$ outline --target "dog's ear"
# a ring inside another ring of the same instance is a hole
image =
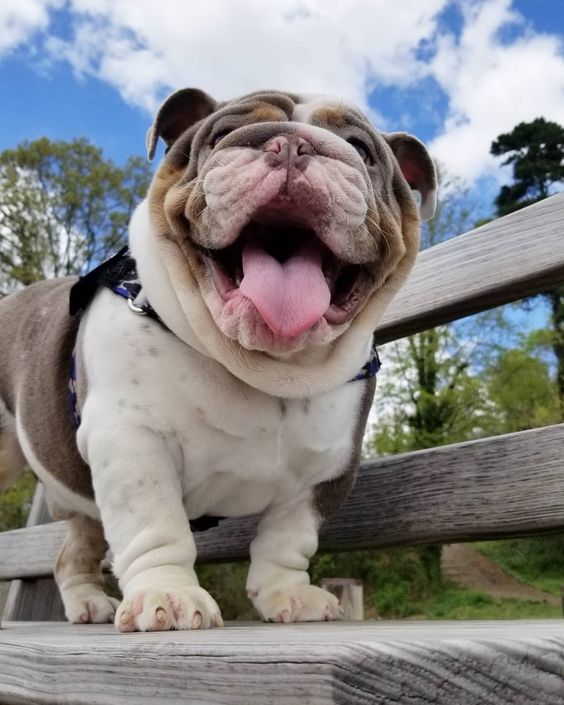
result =
[[[434,216],[436,206],[437,178],[434,162],[426,148],[418,139],[405,132],[395,132],[393,133],[382,133],[384,138],[392,150],[404,177],[412,189],[418,191],[421,197],[420,208],[421,217],[426,221]]]
[[[209,95],[199,89],[185,88],[174,93],[166,99],[159,109],[155,120],[148,132],[146,140],[148,159],[153,160],[158,139],[161,136],[169,148],[174,142],[185,130],[198,121],[208,116],[215,111],[217,104]]]

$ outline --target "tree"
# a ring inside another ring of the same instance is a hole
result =
[[[483,394],[480,383],[471,373],[471,366],[475,361],[479,335],[495,314],[489,313],[473,319],[470,323],[436,327],[388,345],[383,353],[383,384],[379,383],[376,399],[376,413],[380,420],[374,427],[371,442],[372,448],[379,454],[429,448],[475,436],[480,416],[485,413]],[[441,176],[441,189],[444,193],[434,218],[423,229],[423,248],[430,247],[459,234],[471,228],[474,211],[465,188]]]
[[[383,368],[378,385],[374,415],[376,419],[369,442],[370,449],[380,455],[433,447],[482,435],[489,411],[483,383],[472,372],[478,357],[477,347],[482,344],[483,330],[497,314],[490,313],[474,318],[470,322],[437,327],[385,346],[382,352]],[[423,229],[423,247],[429,247],[462,233],[471,228],[475,210],[464,188],[441,175],[442,196],[435,216]],[[440,546],[418,548],[420,559],[430,584],[440,584]]]
[[[134,208],[144,195],[149,185],[150,171],[144,160],[131,157],[121,169],[105,158],[100,150],[83,139],[66,142],[53,142],[47,139],[34,141],[0,153],[0,295],[50,276],[58,276],[85,271],[125,242],[128,223]],[[33,475],[25,474],[15,485],[0,496],[0,530],[19,527],[24,522],[34,486]]]
[[[502,187],[495,201],[497,212],[500,216],[517,210],[547,197],[557,184],[564,184],[564,127],[540,117],[529,123],[520,123],[509,133],[500,135],[491,145],[491,154],[506,157],[502,164],[513,164],[513,184]],[[551,313],[552,345],[557,364],[556,378],[561,410],[560,419],[564,418],[564,287],[560,286],[547,291],[543,295],[549,305]]]
[[[509,433],[547,425],[558,422],[559,416],[559,407],[557,391],[549,373],[548,365],[537,357],[530,354],[525,348],[502,350],[497,358],[484,372],[487,383],[488,398],[495,406],[495,416],[499,425],[495,430],[499,433]]]
[[[520,123],[509,133],[500,134],[491,146],[491,154],[495,156],[506,156],[503,165],[513,164],[513,184],[503,186],[495,201],[497,215],[502,216],[550,196],[551,186],[559,182],[564,182],[564,128],[556,123],[548,121],[541,117],[529,123]]]
[[[150,180],[150,170],[145,161],[139,158],[130,158],[122,168],[103,157],[101,150],[82,138],[71,142],[53,141],[43,138],[30,143],[26,142],[0,154],[0,291],[4,293],[47,277],[68,275],[86,270],[125,243],[128,224],[134,208],[145,194]]]

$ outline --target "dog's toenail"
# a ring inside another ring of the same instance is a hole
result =
[[[198,610],[194,615],[192,619],[192,627],[193,629],[197,629],[201,626],[203,619],[202,615]]]
[[[158,607],[156,611],[156,618],[158,622],[164,622],[166,619],[166,614],[165,610],[161,607]]]

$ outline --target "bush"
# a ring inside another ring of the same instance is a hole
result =
[[[25,525],[31,504],[36,485],[36,480],[33,474],[28,471],[23,474],[14,485],[0,494],[0,531],[21,528]]]

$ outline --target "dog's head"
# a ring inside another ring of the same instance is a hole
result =
[[[149,195],[150,218],[156,235],[181,253],[186,279],[185,294],[202,299],[220,334],[243,350],[266,353],[269,358],[284,359],[326,347],[343,336],[360,320],[366,330],[373,329],[390,297],[406,276],[418,250],[420,217],[430,217],[434,211],[436,182],[434,166],[424,146],[408,133],[378,133],[361,112],[336,100],[304,97],[278,92],[258,92],[220,105],[200,90],[184,89],[172,95],[162,106],[148,135],[148,152],[152,158],[159,136],[165,141],[168,151],[156,174]],[[184,306],[188,320],[194,307]],[[419,206],[411,191],[419,191]]]

